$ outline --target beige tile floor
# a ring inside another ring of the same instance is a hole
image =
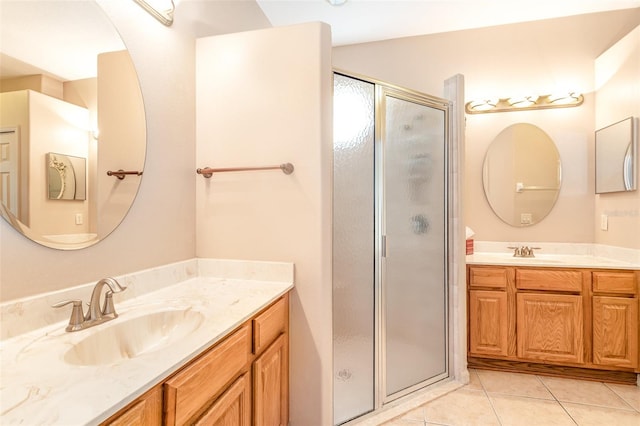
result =
[[[480,370],[470,370],[471,379],[469,384],[406,413],[384,424],[386,426],[417,425],[482,426],[545,426],[549,425],[610,426],[640,426],[640,388],[632,385],[620,385],[531,375]]]

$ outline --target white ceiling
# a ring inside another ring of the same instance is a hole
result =
[[[560,17],[613,10],[640,7],[640,0],[349,0],[341,6],[331,6],[327,0],[256,0],[273,26],[281,26],[306,22],[321,21],[327,23],[332,27],[333,46],[382,40],[386,39],[444,32]]]
[[[187,27],[196,37],[259,28],[317,21],[324,21],[332,26],[333,45],[359,43],[401,37],[459,30],[603,11],[640,7],[640,0],[349,0],[342,6],[332,6],[325,0],[174,0],[176,7],[174,30]],[[42,0],[0,1],[0,75],[6,77],[44,72],[66,81],[95,76],[95,54],[100,52],[124,49],[123,43],[101,9],[93,0],[60,1]],[[149,25],[160,25],[151,19],[144,22]],[[138,10],[134,2],[130,1],[132,10]]]

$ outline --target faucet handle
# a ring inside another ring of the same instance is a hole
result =
[[[112,315],[114,319],[115,318],[119,316],[118,315],[115,311],[115,309],[113,301],[113,291],[107,291],[105,294],[104,305],[103,303],[102,314],[105,315]]]
[[[515,246],[510,246],[506,248],[513,249],[514,251],[514,252],[513,256],[516,257],[520,256],[522,254],[522,250],[523,248]]]
[[[65,306],[69,304],[73,304],[73,308],[71,314],[69,322],[66,328],[66,331],[76,331],[82,329],[82,325],[84,321],[84,316],[82,304],[82,300],[65,300],[59,302],[52,305],[53,308],[59,308]]]

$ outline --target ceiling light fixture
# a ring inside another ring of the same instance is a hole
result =
[[[479,100],[467,102],[465,106],[466,113],[471,114],[516,111],[540,109],[575,107],[581,105],[584,101],[583,95],[573,92],[558,95],[527,96],[523,97],[502,98],[494,100]]]
[[[133,0],[150,14],[160,22],[166,26],[171,26],[173,22],[173,16],[175,9],[175,5],[173,0]]]
[[[327,2],[333,6],[340,6],[346,3],[348,1],[346,0],[327,0]]]

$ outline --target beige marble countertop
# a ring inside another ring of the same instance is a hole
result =
[[[293,288],[293,265],[289,264],[291,268],[290,278],[279,282],[270,277],[263,281],[256,276],[241,279],[225,277],[196,276],[126,300],[116,304],[116,309],[120,316],[114,320],[85,330],[71,333],[65,332],[66,321],[29,331],[0,341],[0,423],[4,425],[14,424],[67,425],[96,424],[112,415],[225,336],[260,310]],[[92,366],[73,365],[65,361],[65,355],[70,348],[91,334],[116,323],[157,311],[190,309],[203,314],[202,324],[192,332],[171,345],[111,364]]]
[[[579,268],[640,270],[640,264],[603,257],[583,254],[535,254],[534,258],[520,257],[514,257],[512,253],[477,252],[472,255],[466,255],[466,263],[472,265],[487,265],[520,266],[555,267],[560,268]]]

